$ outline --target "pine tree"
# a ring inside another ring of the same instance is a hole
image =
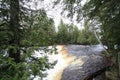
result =
[[[38,50],[40,46],[44,46],[49,45],[51,40],[47,41],[52,37],[50,37],[52,34],[49,30],[54,32],[53,20],[48,18],[44,11],[42,10],[34,10],[24,7],[24,4],[28,1],[20,0],[1,0],[0,3],[0,79],[3,80],[23,80],[32,79],[37,76],[42,77],[40,78],[45,77],[45,74],[42,72],[45,71],[47,69],[51,68],[53,64],[48,62],[48,61],[47,57],[37,58],[32,56],[35,50]],[[47,36],[46,32],[50,33],[49,34],[49,36]],[[33,77],[31,77],[29,76],[33,75]],[[49,27],[51,26],[52,28]],[[44,50],[43,48],[42,50]],[[46,51],[46,48],[45,49]]]

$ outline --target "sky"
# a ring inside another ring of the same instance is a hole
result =
[[[65,15],[61,15],[62,9],[62,5],[59,4],[54,7],[56,8],[52,8],[53,2],[55,0],[49,0],[49,3],[48,0],[44,0],[44,4],[45,2],[44,6],[48,5],[47,6],[47,7],[44,8],[47,10],[48,17],[52,17],[54,20],[56,28],[59,24],[61,20],[62,19],[64,23],[70,24],[71,22],[72,24],[71,20],[66,17],[67,13],[67,12],[63,14]],[[74,20],[76,19],[74,16],[73,24],[79,27],[83,25],[76,23],[78,22]]]
[[[30,2],[26,4],[31,5],[32,10],[33,9],[37,9],[44,8],[47,13],[48,17],[52,18],[54,20],[56,29],[57,31],[57,28],[61,20],[62,19],[64,23],[71,24],[72,23],[78,27],[78,29],[83,29],[83,20],[81,23],[77,23],[76,19],[75,21],[76,17],[75,16],[72,22],[71,21],[71,20],[66,17],[67,12],[63,15],[61,15],[62,9],[62,5],[60,4],[56,5],[53,9],[53,2],[56,0],[45,0],[41,2],[42,1],[36,0],[31,0],[34,2]],[[82,0],[81,4],[84,5],[84,4],[86,0]]]

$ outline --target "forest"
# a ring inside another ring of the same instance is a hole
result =
[[[118,0],[89,0],[84,3],[84,5],[80,4],[85,0],[55,0],[54,2],[54,6],[55,6],[61,3],[64,5],[63,10],[63,14],[66,10],[68,12],[67,17],[71,19],[73,19],[73,18],[75,14],[77,18],[76,20],[78,23],[82,21],[84,21],[84,28],[80,29],[75,25],[73,23],[69,24],[66,23],[61,19],[60,23],[57,28],[59,30],[56,30],[55,23],[53,19],[47,16],[47,12],[43,9],[38,9],[40,10],[31,9],[28,5],[26,8],[25,4],[29,2],[34,2],[34,0],[0,0],[0,80],[32,80],[34,79],[29,76],[33,75],[36,76],[45,77],[44,71],[51,68],[56,64],[54,63],[49,63],[47,58],[46,57],[40,58],[39,59],[32,56],[34,50],[38,50],[41,47],[45,46],[65,44],[90,45],[101,44],[107,46],[107,50],[104,53],[104,55],[109,62],[110,63],[106,63],[107,66],[106,73],[107,80],[120,80],[120,51],[119,53],[120,47],[120,1]],[[45,0],[41,0],[39,1],[43,1]],[[43,50],[45,50],[44,47]],[[27,60],[29,59],[30,61]]]

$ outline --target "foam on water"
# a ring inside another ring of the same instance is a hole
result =
[[[74,60],[79,56],[83,56],[77,61],[76,62],[80,65],[84,64],[83,63],[82,57],[86,57],[86,55],[95,54],[100,54],[103,50],[104,52],[104,48],[100,45],[96,45],[88,46],[90,45],[85,46],[81,45],[66,45],[68,46],[64,45],[60,45],[56,46],[58,54],[53,54],[55,53],[51,54],[47,54],[49,61],[50,62],[58,61],[57,62],[57,63],[54,67],[53,69],[47,70],[48,76],[42,80],[60,80],[64,69],[70,65],[71,64],[73,64]],[[33,56],[40,57],[44,56],[44,54],[40,54],[40,53],[44,53],[45,52],[38,50],[40,51],[35,51],[35,55]],[[35,78],[34,80],[40,80],[39,78]],[[50,47],[52,46],[48,47],[48,48],[52,48]]]

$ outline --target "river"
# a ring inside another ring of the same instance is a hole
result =
[[[99,70],[105,66],[105,62],[103,56],[102,58],[102,53],[104,50],[104,48],[100,45],[84,45],[86,46],[82,45],[60,45],[56,46],[58,54],[54,54],[48,55],[48,58],[50,62],[53,62],[57,60],[57,64],[55,65],[53,69],[47,70],[48,76],[42,80],[82,80],[88,75],[95,72],[95,71]],[[38,56],[41,56],[39,51],[34,53]],[[98,78],[94,79],[95,80],[104,80],[102,79],[96,79]],[[41,80],[37,78],[36,78],[33,80]]]

